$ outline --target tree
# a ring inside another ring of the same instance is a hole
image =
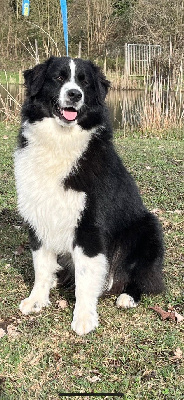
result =
[[[137,0],[134,6],[132,17],[132,24],[131,28],[130,39],[136,40],[139,43],[145,43],[160,44],[162,48],[162,57],[168,59],[170,53],[170,60],[179,65],[184,52],[184,4],[183,0],[154,0],[150,1],[146,0]]]

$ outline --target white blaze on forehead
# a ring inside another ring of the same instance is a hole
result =
[[[75,70],[76,68],[74,60],[71,59],[70,63],[70,67],[71,75],[70,82],[74,82],[75,84]]]
[[[68,97],[68,92],[71,90],[77,90],[81,93],[82,97],[81,98],[74,106],[77,111],[83,106],[84,102],[84,92],[82,88],[82,87],[79,86],[76,81],[76,65],[74,60],[72,58],[70,61],[69,59],[70,76],[68,81],[65,81],[67,82],[63,84],[60,91],[58,101],[59,99],[59,104],[61,108],[65,108],[73,106],[73,105],[69,96]],[[74,125],[76,122],[77,121],[73,121]]]

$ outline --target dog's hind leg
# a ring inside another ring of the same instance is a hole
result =
[[[116,305],[119,309],[120,307],[126,309],[131,308],[135,308],[138,304],[138,303],[141,298],[141,293],[136,286],[136,284],[132,283],[130,283],[126,288],[125,293],[119,294],[121,295],[117,298]]]
[[[135,307],[137,302],[140,300],[142,294],[159,294],[164,290],[164,286],[162,268],[164,249],[161,229],[157,219],[154,215],[147,213],[139,222],[139,233],[134,241],[135,245],[134,250],[129,256],[129,264],[127,263],[126,269],[128,276],[127,283],[125,289],[125,293],[121,294],[117,300],[117,306],[124,308]],[[133,232],[136,232],[135,228]],[[134,268],[131,268],[132,264]]]
[[[133,297],[126,293],[124,293],[120,295],[117,299],[116,304],[119,309],[120,307],[125,309],[128,308],[133,308],[137,306],[137,304],[134,299]]]

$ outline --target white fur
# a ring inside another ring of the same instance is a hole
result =
[[[36,230],[38,237],[42,242],[46,249],[53,251],[57,254],[64,252],[71,252],[73,247],[74,230],[80,218],[85,205],[85,201],[86,197],[85,193],[71,190],[65,190],[62,184],[63,179],[67,176],[76,164],[77,160],[87,147],[91,137],[91,132],[82,130],[78,125],[72,128],[64,128],[58,125],[54,118],[44,118],[43,121],[32,124],[26,123],[23,134],[28,140],[29,144],[25,148],[17,150],[15,154],[15,172],[18,200],[18,207],[20,212],[24,219],[30,223]]]
[[[76,104],[75,109],[78,110],[81,108],[84,102],[84,93],[78,84],[76,83],[75,78],[75,63],[72,59],[70,62],[70,67],[71,75],[70,80],[63,85],[60,91],[59,98],[59,103],[61,108],[64,108],[68,106],[68,101],[70,101],[70,99],[68,97],[67,92],[71,89],[76,89],[80,92],[82,96],[80,101]]]
[[[46,250],[43,245],[39,250],[33,252],[33,261],[35,273],[35,281],[34,286],[30,295],[30,296],[22,301],[21,302],[19,307],[22,313],[26,315],[32,312],[40,312],[41,308],[50,305],[49,296],[50,288],[53,287],[54,279],[54,274],[57,270],[59,266],[58,267],[56,256],[53,252]]]
[[[40,311],[42,307],[49,305],[49,292],[54,283],[54,274],[58,269],[56,255],[63,252],[73,252],[73,246],[74,232],[85,206],[86,194],[69,189],[65,190],[62,183],[76,164],[78,159],[87,147],[92,135],[93,131],[87,131],[83,130],[77,125],[72,128],[64,128],[58,125],[54,118],[44,118],[43,120],[33,124],[25,123],[24,126],[23,135],[27,138],[28,144],[24,149],[18,149],[15,153],[15,172],[18,200],[18,207],[21,214],[26,221],[33,226],[39,239],[44,243],[41,248],[33,253],[33,260],[35,272],[35,283],[32,291],[29,297],[23,300],[20,305],[20,309],[23,314],[27,314]],[[90,331],[96,323],[93,316],[93,321],[90,327]]]
[[[110,291],[113,285],[113,276],[109,276],[107,283],[107,291]]]
[[[82,335],[86,334],[98,326],[98,316],[96,308],[99,295],[102,293],[104,287],[107,270],[107,261],[106,257],[102,253],[90,258],[85,255],[80,247],[76,246],[73,253],[73,258],[75,266],[75,282],[76,288],[75,292],[76,296],[76,301],[73,318],[72,328],[77,334]]]
[[[133,308],[137,306],[137,304],[131,296],[125,293],[124,293],[120,295],[117,299],[116,303],[117,307],[120,307],[125,309],[128,308]]]
[[[74,60],[71,59],[70,64],[71,77],[70,80],[72,83],[75,83],[75,76],[76,68]]]

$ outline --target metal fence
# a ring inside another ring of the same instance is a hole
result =
[[[161,47],[160,45],[142,44],[127,44],[126,42],[125,47],[125,73],[130,76],[142,76],[146,75],[147,70],[154,58],[155,58],[161,54]]]

